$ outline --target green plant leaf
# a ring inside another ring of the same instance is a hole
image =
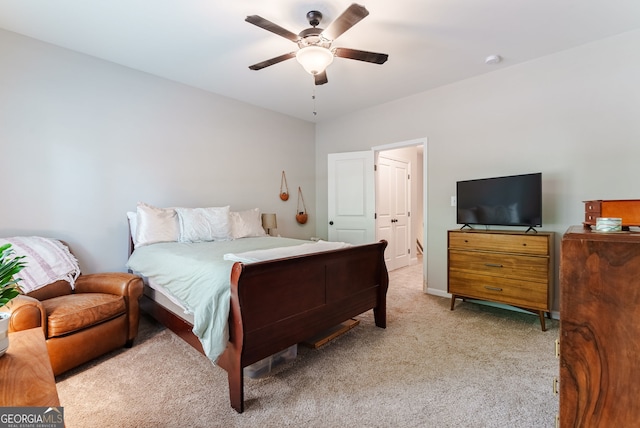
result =
[[[9,243],[4,245],[0,246],[0,307],[5,305],[14,298],[19,295],[21,290],[17,284],[22,279],[14,277],[25,267],[26,267],[25,256],[14,256],[15,252],[11,247],[11,243]]]

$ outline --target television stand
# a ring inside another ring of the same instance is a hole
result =
[[[538,233],[536,229],[532,226],[531,226],[524,232],[527,233],[530,231],[533,231],[533,233]]]
[[[451,311],[457,298],[483,300],[512,306],[539,314],[542,331],[546,331],[545,320],[545,312],[550,316],[550,306],[553,287],[554,257],[553,232],[541,232],[534,234],[518,231],[449,230],[448,235],[448,291],[451,295]]]

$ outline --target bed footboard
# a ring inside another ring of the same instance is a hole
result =
[[[248,264],[237,263],[233,266],[231,278],[231,305],[229,317],[230,340],[225,351],[216,363],[228,372],[229,389],[231,406],[240,413],[244,410],[244,388],[243,368],[286,348],[309,338],[373,308],[376,326],[386,328],[386,297],[388,285],[388,275],[384,259],[384,251],[388,243],[384,240],[376,243],[302,256]]]

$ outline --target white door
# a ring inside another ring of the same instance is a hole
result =
[[[408,265],[410,261],[410,224],[409,220],[410,206],[410,176],[409,163],[385,157],[380,154],[376,169],[376,217],[377,239],[385,239],[389,243],[385,253],[385,259],[388,270],[394,270]]]
[[[374,155],[372,150],[363,152],[337,153],[328,155],[328,237],[330,241],[338,241],[359,244],[375,242],[375,208]]]

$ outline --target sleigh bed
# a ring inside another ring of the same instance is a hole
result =
[[[316,252],[310,241],[300,241],[266,236],[235,239],[229,241],[196,243],[164,242],[137,248],[130,244],[129,269],[141,275],[145,281],[145,291],[140,304],[142,309],[228,372],[230,406],[240,413],[244,411],[244,368],[289,347],[319,334],[373,308],[376,327],[386,328],[386,299],[388,276],[384,260],[386,241],[326,250],[320,244]],[[206,282],[206,275],[215,268],[228,279],[225,292],[215,297],[187,297],[181,286],[171,290],[171,283],[186,282],[184,272],[178,274],[178,280],[169,280],[165,274],[173,270],[196,271],[194,282]],[[210,339],[209,325],[203,326],[204,316],[198,310],[196,300],[217,300],[221,310],[213,318],[224,316],[225,320],[221,338]],[[273,258],[266,256],[269,248],[278,248],[281,244],[289,249],[309,247],[300,254]],[[143,253],[155,253],[156,261],[139,263]],[[246,259],[245,255],[261,253],[264,259]],[[201,248],[205,248],[205,256],[198,255]],[[245,251],[255,245],[259,250]],[[217,256],[224,252],[224,262]],[[204,267],[192,267],[195,262]],[[161,272],[156,276],[156,267]],[[216,342],[222,340],[222,346]]]

